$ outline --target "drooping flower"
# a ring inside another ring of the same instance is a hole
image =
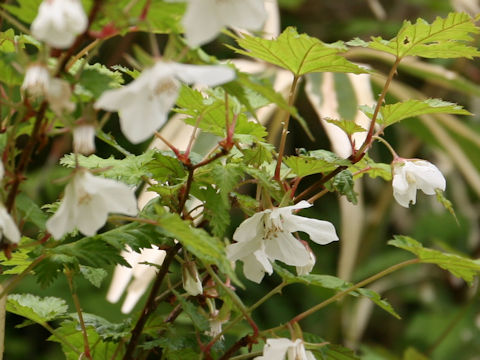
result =
[[[60,116],[65,112],[69,113],[73,112],[75,108],[75,104],[70,100],[72,94],[71,90],[70,85],[67,81],[57,78],[52,78],[49,83],[46,96],[50,106],[53,112]]]
[[[167,119],[167,114],[176,102],[181,82],[189,84],[196,83],[209,86],[215,86],[233,80],[235,76],[234,70],[227,66],[221,65],[190,65],[171,62],[157,61],[153,67],[144,70],[138,78],[124,87],[105,91],[94,105],[95,108],[110,111],[119,111],[120,123],[123,134],[133,143],[139,143],[149,138]]]
[[[21,235],[15,223],[10,214],[9,214],[4,206],[0,204],[0,240],[5,238],[11,243],[19,243]]]
[[[150,283],[154,278],[158,269],[154,266],[149,264],[161,266],[166,255],[165,251],[153,246],[152,248],[142,249],[140,253],[135,252],[130,249],[122,252],[122,255],[130,265],[131,268],[119,265],[117,265],[107,296],[108,301],[115,303],[119,300],[127,287],[127,294],[121,309],[122,313],[130,313],[140,298],[146,291]],[[133,276],[133,280],[130,281]]]
[[[266,343],[263,350],[263,355],[255,358],[255,360],[315,360],[315,357],[312,352],[305,350],[304,342],[300,339],[296,339],[295,341],[285,338],[280,338],[276,339],[267,339]]]
[[[189,294],[193,296],[199,295],[203,293],[203,288],[201,280],[200,280],[197,268],[193,261],[189,261],[184,263],[182,267],[182,281],[184,290]]]
[[[227,256],[232,261],[241,260],[244,264],[244,273],[247,278],[255,282],[260,283],[265,273],[271,274],[273,271],[271,262],[278,259],[288,265],[300,267],[312,266],[312,260],[309,249],[293,236],[292,232],[300,231],[308,234],[313,242],[324,245],[339,239],[333,226],[330,222],[293,215],[292,211],[312,206],[306,201],[302,201],[295,205],[279,208],[265,210],[256,214],[242,222],[235,232],[232,238],[238,242],[227,246]]]
[[[215,309],[210,315],[209,318],[209,323],[210,327],[209,330],[205,331],[205,334],[212,337],[216,337],[218,335],[222,333],[222,325],[226,322],[228,321],[228,317],[222,318],[221,312],[220,311]],[[222,340],[224,339],[223,335],[219,338]]]
[[[77,126],[73,129],[73,148],[76,153],[80,153],[85,155],[89,155],[95,152],[95,128],[92,124],[88,124],[84,123],[86,124],[81,124]]]
[[[59,239],[64,235],[72,231],[76,228],[82,233],[87,236],[93,236],[106,222],[109,213],[120,213],[133,216],[137,214],[137,209],[136,200],[133,189],[122,183],[114,180],[95,176],[85,169],[78,169],[66,187],[64,197],[56,213],[47,221],[46,225],[47,229],[55,239]]]
[[[422,190],[426,195],[434,195],[436,189],[445,190],[446,186],[446,181],[443,175],[437,167],[428,161],[413,159],[412,160],[399,158],[392,163],[393,179],[392,185],[394,198],[401,206],[408,208],[410,204],[416,204],[416,193],[418,189]]]
[[[196,47],[213,40],[224,27],[236,27],[251,30],[259,30],[265,21],[267,15],[265,9],[263,0],[190,0],[185,14],[182,20],[182,23],[185,30],[185,36],[188,43],[191,47]]]
[[[73,43],[77,35],[83,33],[86,29],[88,24],[88,20],[83,8],[80,0],[44,0],[39,6],[38,13],[31,26],[32,35],[39,40],[43,41],[53,47],[62,49],[70,47]]]
[[[41,64],[31,64],[27,69],[21,88],[24,91],[29,95],[35,97],[41,97],[46,95],[49,87],[50,81],[50,75],[47,67]]]

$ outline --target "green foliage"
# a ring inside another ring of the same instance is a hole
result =
[[[100,288],[102,282],[106,277],[108,275],[107,271],[101,268],[95,268],[87,266],[80,266],[79,270],[83,277],[88,280],[91,284],[98,288]]]
[[[353,121],[349,120],[343,120],[325,119],[327,122],[332,124],[338,127],[344,131],[348,136],[350,136],[356,133],[362,132],[366,132],[367,130],[362,127],[358,125]]]
[[[82,313],[84,322],[87,327],[93,327],[102,340],[107,341],[118,341],[125,337],[129,335],[131,328],[131,323],[130,319],[125,320],[119,323],[112,323],[105,319],[97,315],[88,313]],[[76,314],[73,318],[77,319]]]
[[[25,23],[30,24],[34,19],[37,16],[38,8],[42,0],[19,0],[16,5],[5,4],[1,5],[6,9],[12,14]]]
[[[461,278],[471,285],[475,277],[480,271],[480,260],[472,260],[462,256],[454,254],[446,253],[436,250],[423,247],[421,243],[407,236],[402,236],[396,235],[394,239],[389,241],[389,244],[408,251],[416,255],[422,263],[432,263],[450,272],[457,277]]]
[[[154,157],[154,150],[149,150],[142,154],[135,156],[133,155],[127,156],[123,159],[116,159],[111,156],[107,159],[103,159],[95,155],[86,156],[82,155],[77,155],[79,165],[89,169],[98,169],[105,170],[100,173],[104,177],[117,180],[134,185],[138,184],[144,176],[149,176],[149,174],[146,170],[146,166]],[[74,153],[65,155],[60,161],[60,164],[70,168],[74,168],[76,163]]]
[[[191,320],[194,326],[198,331],[203,332],[207,331],[209,328],[209,323],[204,313],[198,311],[198,307],[191,302],[184,298],[182,295],[175,291],[173,291],[178,300],[181,305],[183,310],[188,316]]]
[[[7,275],[20,274],[30,266],[32,259],[29,255],[30,249],[20,249],[12,253],[11,257],[8,259],[6,258],[4,253],[0,253],[0,263],[2,267],[2,274]],[[24,243],[24,238],[22,238],[21,243]]]
[[[390,164],[382,163],[378,163],[374,161],[366,154],[360,161],[353,165],[349,167],[349,171],[353,173],[354,180],[357,178],[361,177],[365,174],[368,174],[369,177],[374,178],[380,177],[386,181],[392,181],[392,172]]]
[[[354,286],[353,284],[331,275],[318,275],[316,274],[300,275],[295,276],[287,270],[274,263],[274,269],[282,278],[287,284],[300,283],[309,286],[316,286],[341,292],[345,291]],[[368,298],[377,305],[395,317],[400,318],[393,308],[386,300],[382,299],[380,295],[372,290],[363,288],[359,288],[348,292],[348,295],[355,296],[364,296]]]
[[[45,224],[47,220],[47,216],[31,198],[23,193],[20,193],[16,199],[16,203],[17,209],[22,216],[22,219],[26,222],[30,222],[36,226],[39,230],[45,230]]]
[[[346,46],[341,41],[333,44],[326,44],[319,40],[304,34],[298,34],[297,30],[292,27],[287,27],[277,39],[273,40],[264,39],[247,35],[241,38],[236,38],[237,43],[246,50],[234,49],[237,53],[266,61],[281,67],[290,71],[297,77],[308,73],[317,72],[334,72],[365,73],[365,70],[348,61],[338,54],[347,50]]]
[[[325,150],[317,150],[315,151],[308,152],[306,156],[291,156],[286,158],[284,162],[289,168],[291,168],[294,174],[301,177],[319,173],[328,173],[340,166],[349,166],[351,163],[347,160],[339,157],[333,153]]]
[[[397,36],[390,40],[385,40],[380,37],[373,37],[371,42],[367,43],[357,39],[348,44],[353,45],[366,46],[370,48],[386,52],[394,55],[398,58],[402,58],[406,56],[419,56],[427,58],[456,58],[460,57],[471,58],[480,55],[479,51],[473,47],[466,45],[465,42],[472,41],[473,37],[469,34],[476,34],[480,32],[480,28],[475,25],[474,20],[468,15],[464,13],[451,13],[445,18],[437,17],[433,24],[428,24],[424,19],[418,19],[414,25],[409,21],[404,21],[402,28],[398,32]]]
[[[121,73],[117,71],[111,71],[106,66],[96,63],[92,65],[88,64],[83,64],[83,61],[78,61],[72,69],[71,72],[74,74],[81,70],[78,83],[76,83],[74,92],[77,94],[82,96],[86,101],[98,99],[104,91],[120,87],[124,83]]]
[[[24,317],[36,323],[43,324],[48,322],[65,316],[68,309],[66,302],[62,299],[54,297],[46,297],[42,298],[31,294],[13,294],[8,295],[6,307],[7,311]]]
[[[346,196],[349,202],[356,204],[358,203],[357,194],[354,189],[354,185],[353,174],[348,170],[343,170],[332,179],[325,184],[325,187],[331,191],[335,191],[339,193],[338,194]]]
[[[471,113],[456,104],[437,99],[417,100],[412,99],[406,101],[388,105],[385,105],[381,107],[377,122],[379,124],[384,128],[402,120],[408,118],[428,114],[442,113],[447,114],[471,115]],[[373,108],[366,106],[360,106],[361,109],[367,116],[372,117],[374,110]]]

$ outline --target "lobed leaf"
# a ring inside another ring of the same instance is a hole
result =
[[[474,260],[455,254],[446,253],[436,250],[422,247],[422,244],[410,237],[396,235],[393,240],[389,240],[388,244],[408,251],[416,255],[422,263],[430,263],[435,264],[444,269],[450,272],[457,277],[461,278],[471,285],[475,277],[480,271],[480,260]]]
[[[42,298],[31,294],[10,294],[7,298],[7,302],[6,307],[7,311],[24,317],[36,323],[42,324],[59,318],[65,315],[68,309],[66,302],[62,299],[54,297],[46,297]]]
[[[441,113],[446,114],[469,115],[472,114],[457,104],[437,99],[418,100],[412,99],[406,101],[393,104],[385,105],[381,107],[379,115],[377,119],[377,123],[384,127],[384,128],[402,120],[409,118],[427,114]],[[374,110],[372,107],[364,106],[360,106],[360,108],[367,116],[372,117]]]
[[[347,50],[346,46],[341,42],[330,44],[324,43],[318,39],[304,34],[298,34],[297,30],[293,27],[287,27],[277,39],[269,40],[244,34],[243,38],[236,38],[237,43],[245,50],[239,49],[234,49],[237,53],[258,59],[263,60],[281,67],[290,71],[297,77],[308,73],[317,72],[330,72],[365,73],[365,70],[347,60],[339,54]]]

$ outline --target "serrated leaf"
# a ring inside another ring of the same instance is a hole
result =
[[[272,264],[276,273],[279,274],[284,281],[290,284],[299,283],[309,286],[316,286],[337,291],[344,291],[352,287],[353,284],[331,275],[319,275],[315,274],[299,275],[296,276],[280,266],[276,264]],[[355,296],[365,296],[381,308],[397,318],[401,318],[400,317],[389,303],[385,300],[381,298],[380,294],[372,290],[364,288],[360,288],[348,293],[348,295]]]
[[[349,171],[353,173],[354,180],[361,177],[365,174],[367,174],[372,178],[380,177],[387,181],[392,181],[392,172],[390,164],[382,163],[378,163],[373,160],[366,154],[360,161],[353,165],[349,167]]]
[[[87,266],[80,266],[80,272],[82,276],[86,279],[93,285],[98,288],[100,288],[102,282],[106,277],[108,275],[107,271],[101,268],[95,268]]]
[[[26,222],[30,222],[36,226],[39,230],[45,230],[45,224],[48,217],[30,197],[23,193],[19,193],[15,202],[17,209],[21,215],[22,221]]]
[[[68,310],[66,302],[62,299],[54,297],[46,297],[42,298],[31,294],[12,294],[7,296],[7,303],[6,307],[7,311],[17,314],[37,323],[42,324],[56,319],[65,315]]]
[[[30,266],[33,260],[29,255],[31,249],[25,248],[21,248],[13,252],[7,260],[4,253],[0,254],[0,263],[2,267],[2,274],[7,275],[12,275],[21,273]],[[20,243],[23,243],[23,237]]]
[[[139,183],[143,176],[148,176],[150,175],[146,169],[145,165],[153,159],[154,155],[154,150],[149,150],[138,156],[132,155],[128,156],[123,159],[116,159],[111,156],[107,159],[103,159],[95,155],[86,156],[82,155],[77,155],[79,165],[89,169],[106,169],[99,174],[105,177],[121,181],[128,184],[135,185]],[[75,168],[75,155],[72,153],[64,156],[60,161],[61,165],[71,168]]]
[[[337,191],[341,195],[345,195],[349,201],[354,204],[358,204],[357,194],[354,190],[354,185],[353,174],[348,170],[344,170],[338,174],[331,180],[326,183],[325,187],[331,191]]]
[[[268,143],[261,142],[257,142],[253,144],[253,146],[243,151],[244,158],[243,159],[246,164],[249,165],[259,166],[266,162],[272,162],[273,157],[274,146]]]
[[[353,121],[349,120],[343,120],[345,119],[339,120],[329,119],[325,119],[327,122],[332,124],[338,127],[343,130],[346,134],[350,136],[356,133],[361,132],[366,132],[367,130],[362,127],[358,125]]]
[[[455,219],[458,225],[458,219],[454,210],[452,202],[445,197],[444,192],[440,189],[435,189],[436,197],[437,201],[444,206],[444,207]]]
[[[302,177],[310,175],[315,174],[330,172],[336,169],[337,165],[322,159],[318,159],[310,157],[300,156],[290,156],[285,158],[284,162],[293,172],[297,176]]]
[[[398,32],[397,36],[390,40],[385,40],[380,37],[374,37],[371,42],[363,45],[392,54],[400,58],[407,56],[417,56],[429,58],[450,58],[465,57],[470,59],[475,56],[479,56],[480,52],[475,48],[464,44],[474,39],[470,34],[476,34],[480,32],[479,28],[475,26],[474,20],[468,15],[464,13],[451,13],[445,18],[437,17],[431,25],[423,19],[418,19],[414,25],[409,21],[404,21],[402,28]],[[358,41],[355,45],[362,45]]]
[[[34,20],[38,13],[38,8],[43,0],[18,0],[16,3],[19,5],[11,5],[7,4],[1,5],[6,9],[12,14],[25,23],[30,24]]]
[[[111,340],[112,341],[117,341],[129,335],[131,330],[131,320],[127,319],[120,323],[113,323],[97,315],[83,312],[82,314],[84,322],[87,327],[93,327],[98,335],[105,341]],[[75,320],[79,317],[75,316]]]
[[[74,93],[85,96],[87,101],[98,98],[104,91],[112,89],[119,88],[124,82],[123,78],[120,72],[110,70],[104,65],[97,63],[92,65],[88,64],[82,65],[83,60],[78,62],[72,67],[71,71],[74,75],[81,67],[82,70],[78,81],[75,85]]]
[[[338,54],[347,50],[344,44],[340,42],[332,44],[326,44],[315,38],[304,34],[298,34],[297,30],[292,27],[288,27],[279,35],[277,39],[269,40],[244,34],[243,38],[236,38],[237,43],[246,50],[234,49],[237,53],[263,60],[281,67],[290,71],[296,76],[300,76],[308,73],[317,72],[334,72],[365,73],[365,70],[350,62]]]
[[[73,267],[78,264],[75,257],[70,256],[62,254],[51,254],[40,262],[34,269],[34,273],[40,285],[44,288],[48,286],[62,273],[65,266]]]
[[[183,220],[176,214],[167,213],[163,208],[156,208],[160,216],[158,220],[159,225],[168,233],[177,240],[190,252],[203,261],[208,264],[216,264],[223,273],[235,277],[230,264],[226,256],[225,249],[225,245],[218,239],[211,236],[204,230],[200,228],[194,228],[188,222]]]
[[[455,254],[446,253],[436,250],[422,247],[422,244],[410,237],[396,235],[393,240],[389,240],[388,244],[408,251],[416,255],[422,263],[430,263],[435,264],[442,268],[450,272],[457,277],[464,279],[467,283],[472,284],[475,277],[480,271],[480,260],[474,260]]]
[[[471,115],[471,113],[454,103],[447,102],[440,99],[436,99],[418,100],[413,99],[389,105],[385,105],[381,107],[379,115],[376,122],[384,127],[389,126],[404,119],[422,115],[438,113],[464,115]],[[373,108],[366,106],[360,106],[360,108],[365,114],[371,118],[373,114]]]
[[[156,181],[160,183],[176,184],[182,182],[186,179],[187,173],[185,168],[183,165],[173,153],[174,152],[168,152],[157,152],[153,155],[152,160],[145,164],[144,166]]]

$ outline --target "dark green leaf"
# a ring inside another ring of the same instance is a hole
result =
[[[353,177],[352,173],[348,170],[344,170],[338,174],[331,180],[325,184],[325,187],[331,191],[337,191],[341,195],[345,195],[349,201],[353,203],[353,204],[357,204],[358,200],[357,198],[357,194],[354,190],[354,184]]]
[[[179,293],[173,290],[173,293],[176,295],[177,299],[181,305],[183,310],[188,316],[191,319],[194,326],[198,331],[203,332],[207,331],[210,327],[208,319],[203,312],[199,311],[197,307],[191,302],[186,299]]]
[[[80,266],[80,272],[83,276],[86,279],[93,285],[98,288],[100,287],[102,282],[108,274],[107,271],[101,268],[94,268],[87,266]]]

